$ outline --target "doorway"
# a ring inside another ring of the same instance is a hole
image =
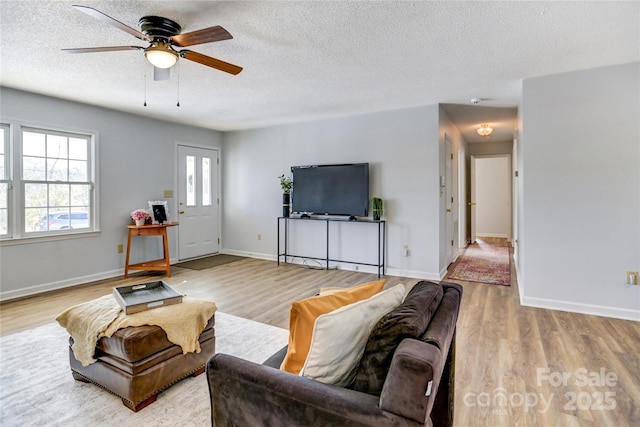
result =
[[[219,162],[219,149],[182,145],[178,145],[177,167],[178,179],[178,216],[179,220],[178,235],[178,260],[190,259],[218,253],[220,245]]]
[[[447,265],[451,264],[457,256],[457,250],[455,246],[456,236],[455,228],[456,228],[458,221],[454,219],[454,197],[453,162],[453,145],[449,136],[445,133],[445,189],[446,226],[447,244]]]
[[[470,207],[470,240],[473,244],[478,237],[497,238],[505,238],[510,242],[512,238],[512,223],[511,155],[506,155],[482,156],[471,156],[470,162],[470,189],[471,199],[469,203]]]

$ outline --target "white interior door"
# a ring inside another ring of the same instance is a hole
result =
[[[446,217],[447,247],[447,264],[448,264],[454,261],[455,247],[454,248],[455,236],[453,222],[454,199],[453,194],[453,150],[452,143],[447,134],[445,136],[445,154],[446,158],[445,165],[445,195]]]
[[[218,187],[219,153],[217,149],[212,149],[179,145],[178,150],[178,218],[179,222],[178,233],[179,256],[180,260],[204,256],[219,252],[219,196]]]
[[[470,219],[470,243],[472,244],[476,242],[476,179],[475,175],[476,165],[476,158],[473,156],[471,156],[470,163],[470,199],[469,203]]]

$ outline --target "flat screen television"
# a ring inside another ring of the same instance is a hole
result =
[[[369,167],[368,163],[352,164],[319,165],[305,166],[295,166],[291,168],[293,184],[291,200],[293,213],[322,214],[354,217],[359,216],[368,216],[369,200]]]

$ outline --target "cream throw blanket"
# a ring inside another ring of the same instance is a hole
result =
[[[77,360],[86,366],[97,361],[93,358],[97,341],[103,337],[110,337],[119,329],[132,326],[153,325],[161,327],[166,333],[169,341],[181,347],[184,353],[201,351],[198,339],[208,321],[214,314],[217,309],[215,303],[183,296],[182,303],[159,307],[137,313],[126,315],[112,295],[107,295],[94,300],[73,306],[61,313],[56,319],[60,325],[67,329],[74,341],[72,349]]]

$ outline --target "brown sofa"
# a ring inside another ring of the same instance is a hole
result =
[[[333,426],[451,426],[453,421],[454,362],[455,358],[455,330],[463,288],[456,283],[421,281],[412,288],[401,305],[378,321],[370,335],[353,384],[345,388],[324,384],[311,379],[294,375],[278,369],[286,353],[286,347],[260,365],[225,354],[215,354],[206,365],[212,408],[212,422],[215,427],[238,426]]]
[[[195,376],[203,373],[207,361],[215,351],[215,316],[211,316],[199,338],[201,353],[183,353],[181,347],[169,341],[164,330],[157,326],[149,326],[129,327],[120,329],[109,338],[101,338],[97,343],[95,355],[96,362],[84,367],[76,358],[71,348],[74,339],[69,338],[69,351],[70,365],[74,379],[84,382],[91,382],[120,397],[124,405],[134,411],[142,409],[155,401],[158,393],[190,375]]]

